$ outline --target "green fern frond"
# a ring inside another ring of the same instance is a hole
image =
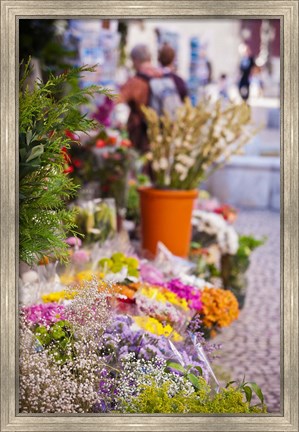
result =
[[[19,190],[20,204],[20,259],[31,265],[44,255],[49,254],[55,258],[64,261],[68,255],[65,240],[68,233],[75,233],[74,212],[66,209],[66,202],[76,194],[77,187],[64,171],[66,161],[61,147],[69,148],[71,141],[66,135],[66,131],[87,133],[96,126],[95,122],[79,111],[78,107],[86,103],[96,93],[112,97],[111,90],[99,86],[93,85],[86,88],[65,92],[66,86],[85,72],[93,72],[94,68],[85,66],[72,69],[65,73],[58,76],[51,75],[47,82],[36,81],[31,91],[26,83],[31,72],[30,61],[24,67],[24,72],[20,82],[19,105],[19,170],[20,186]]]

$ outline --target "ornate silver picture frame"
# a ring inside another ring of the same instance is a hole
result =
[[[298,67],[298,2],[289,0],[257,0],[247,1],[225,0],[208,1],[194,0],[173,1],[165,0],[140,1],[114,0],[107,2],[101,0],[71,1],[1,0],[1,132],[0,163],[1,213],[0,219],[1,239],[0,245],[1,262],[1,432],[34,431],[175,431],[278,431],[298,432],[298,261],[299,220],[298,215]],[[281,295],[281,391],[283,402],[280,415],[270,414],[253,416],[217,415],[105,415],[19,415],[17,404],[17,375],[18,353],[17,340],[18,268],[18,156],[17,132],[18,107],[17,100],[18,78],[18,18],[55,17],[77,17],[75,18],[116,17],[197,18],[204,17],[262,18],[266,17],[280,19],[281,35],[281,111]]]

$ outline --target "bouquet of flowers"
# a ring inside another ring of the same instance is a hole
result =
[[[186,99],[185,103],[179,108],[175,119],[171,119],[167,113],[160,117],[152,108],[143,107],[143,112],[147,122],[150,145],[150,151],[147,156],[152,166],[155,186],[159,188],[190,190],[196,188],[206,175],[208,170],[213,166],[214,169],[224,163],[234,154],[238,153],[252,135],[249,125],[250,119],[250,107],[245,103],[238,105],[231,103],[224,107],[219,99],[215,104],[208,100],[202,101],[198,106],[193,107],[190,100]]]
[[[91,243],[99,241],[101,243],[110,238],[116,233],[116,213],[115,204],[113,199],[97,199],[78,203],[73,207],[76,212],[76,224],[78,233],[83,235],[84,243]]]
[[[124,209],[126,206],[128,190],[128,185],[129,175],[134,166],[137,155],[133,148],[130,140],[129,140],[118,131],[108,131],[108,133],[100,134],[96,139],[92,150],[97,162],[97,173],[100,184],[100,196],[104,198],[114,197],[118,209]]]

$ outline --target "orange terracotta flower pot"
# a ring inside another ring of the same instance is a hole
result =
[[[185,257],[188,255],[191,236],[191,220],[194,201],[198,194],[198,190],[162,190],[151,188],[139,188],[141,212],[141,228],[142,248],[146,251],[148,251],[155,255],[157,250],[157,244],[160,240],[174,255]]]

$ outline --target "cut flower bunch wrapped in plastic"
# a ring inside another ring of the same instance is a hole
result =
[[[160,117],[152,108],[143,107],[143,111],[148,127],[148,135],[150,143],[150,151],[147,156],[152,166],[155,187],[162,188],[187,190],[197,188],[200,181],[204,179],[211,167],[215,168],[224,163],[234,154],[238,153],[254,132],[250,123],[251,116],[250,107],[245,103],[237,105],[232,103],[223,106],[220,100],[213,102],[206,99],[193,108],[190,100],[186,99],[184,104],[178,108],[176,117],[173,121],[167,113]]]

